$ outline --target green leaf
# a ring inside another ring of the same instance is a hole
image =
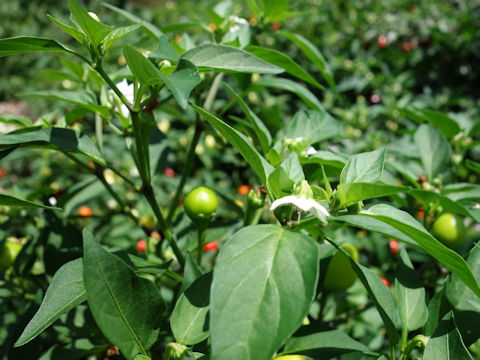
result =
[[[379,355],[372,351],[365,345],[355,340],[342,331],[337,329],[323,329],[314,332],[315,328],[313,325],[302,329],[290,339],[286,343],[285,347],[281,353],[284,354],[302,354],[313,358],[324,359],[339,357],[340,355],[355,352],[359,352],[366,355],[377,356]]]
[[[258,88],[265,87],[270,87],[279,89],[291,92],[295,94],[307,104],[310,108],[318,110],[324,110],[322,105],[319,101],[317,97],[304,86],[294,81],[287,79],[268,76],[263,77],[250,88],[252,91]]]
[[[124,46],[124,54],[128,65],[132,72],[144,87],[156,84],[166,83],[165,84],[181,107],[184,109],[188,106],[188,98],[193,88],[201,82],[198,70],[191,62],[181,59],[173,74],[167,77],[163,74],[146,58],[137,50],[129,44]],[[137,97],[142,95],[140,92]]]
[[[200,115],[205,118],[208,122],[226,138],[245,159],[250,165],[261,180],[263,184],[267,185],[267,177],[274,169],[253,146],[249,141],[247,137],[207,111],[193,104],[192,105],[193,109]]]
[[[93,160],[102,165],[106,166],[105,161],[97,148],[87,136],[82,136],[70,129],[50,127],[52,128],[43,128],[39,129],[35,128],[31,131],[19,133],[0,134],[0,151],[8,148],[12,146],[50,148],[70,152],[77,152]]]
[[[276,74],[283,72],[283,69],[266,62],[243,50],[231,46],[215,44],[203,44],[183,53],[182,58],[190,61],[198,67],[200,71],[240,72],[247,73]]]
[[[441,321],[438,326],[433,335],[427,343],[424,351],[423,360],[448,360],[452,359],[459,360],[472,360],[471,356],[464,344],[455,323],[453,312],[449,312]]]
[[[289,7],[288,0],[260,0],[261,7],[268,21],[273,21],[277,20],[279,16],[281,16],[284,12],[288,11]]]
[[[389,340],[391,344],[396,344],[398,337],[398,333],[396,329],[400,326],[400,321],[397,306],[389,288],[385,285],[378,275],[378,274],[355,261],[350,257],[349,253],[340,247],[336,246],[339,251],[346,257],[349,259],[353,269],[364,286],[378,311],[385,325],[388,335]]]
[[[410,195],[422,203],[424,207],[428,207],[431,204],[439,204],[443,208],[445,212],[449,212],[472,217],[475,221],[480,222],[480,214],[474,210],[474,206],[470,206],[466,205],[442,195],[435,192],[424,190],[415,189],[410,191]]]
[[[198,70],[194,64],[184,59],[181,59],[172,75],[168,77],[160,73],[161,76],[166,85],[182,109],[186,109],[188,105],[188,99],[191,92],[201,81],[201,79]]]
[[[258,46],[253,45],[249,45],[245,50],[265,61],[281,68],[286,72],[316,87],[321,90],[324,90],[324,87],[319,83],[298,64],[287,55],[279,51]]]
[[[47,206],[29,201],[21,199],[8,195],[4,194],[0,194],[0,205],[9,206],[21,207],[26,208],[39,208],[53,210],[62,210],[61,208],[55,207]]]
[[[451,152],[450,145],[439,130],[429,125],[424,124],[419,126],[415,133],[414,138],[420,154],[423,166],[425,169],[427,178],[431,181],[439,174],[445,170],[450,160]]]
[[[465,163],[466,167],[475,172],[478,174],[480,174],[480,164],[479,162],[475,162],[469,159],[467,159]]]
[[[343,208],[351,205],[363,200],[378,198],[404,192],[409,192],[410,188],[401,186],[397,186],[374,183],[368,183],[357,182],[338,185],[336,195],[340,203],[338,208]]]
[[[107,3],[103,3],[104,6],[110,9],[119,14],[131,22],[137,24],[141,24],[141,30],[143,31],[153,39],[158,40],[163,34],[161,30],[152,24],[147,22],[136,16],[122,9]]]
[[[34,316],[30,321],[19,338],[15,343],[15,347],[21,346],[27,343],[33,339],[49,326],[63,314],[86,300],[87,298],[83,280],[83,266],[82,259],[77,259],[67,263],[57,270],[50,284],[40,307]]]
[[[301,324],[315,295],[315,291],[318,278],[319,258],[317,245],[312,239],[304,234],[287,231],[276,225],[257,225],[243,228],[227,240],[218,257],[214,270],[210,302],[210,327],[212,347],[211,360],[235,359],[244,360],[271,359],[274,353],[293,333]]]
[[[301,165],[299,161],[298,155],[294,152],[293,152],[288,155],[288,156],[282,163],[280,166],[285,170],[288,175],[288,177],[294,181],[296,184],[300,181],[305,179],[305,176]]]
[[[330,220],[344,222],[352,226],[356,227],[381,234],[387,237],[393,238],[403,242],[410,246],[421,250],[421,247],[413,240],[402,232],[391,226],[381,221],[374,218],[364,216],[352,215],[341,215]]]
[[[63,52],[67,53],[76,54],[74,52],[64,47],[64,46],[52,39],[47,38],[33,37],[29,37],[23,36],[21,37],[16,37],[10,38],[0,39],[0,57],[24,53],[35,52]]]
[[[88,13],[78,1],[79,0],[69,0],[70,11],[80,27],[84,32],[92,43],[92,44],[96,46],[100,45],[108,34],[112,31],[112,27],[102,24],[91,17]]]
[[[316,163],[320,164],[335,167],[333,168],[343,169],[348,159],[344,156],[330,151],[318,151],[307,159],[303,159],[300,161],[304,164],[312,163]]]
[[[402,113],[407,117],[421,124],[428,122],[440,131],[445,137],[450,139],[460,132],[460,127],[456,121],[448,116],[441,112],[423,109],[412,107],[413,108],[401,109],[401,113]]]
[[[271,190],[275,198],[278,198],[290,195],[293,189],[295,182],[291,179],[286,171],[283,167],[279,166],[272,171],[268,177],[268,186]]]
[[[104,50],[105,52],[117,41],[127,35],[131,32],[141,27],[142,24],[134,24],[134,25],[123,27],[113,29],[105,38],[104,41]]]
[[[445,294],[446,289],[445,283],[440,289],[433,297],[430,301],[428,305],[428,316],[427,321],[424,326],[424,336],[431,336],[434,332],[441,320],[451,309],[451,307],[447,300]]]
[[[469,346],[479,338],[480,334],[480,330],[478,326],[480,319],[480,299],[456,276],[452,276],[446,287],[446,296],[453,307],[456,320],[458,327],[467,346]],[[480,246],[475,244],[469,254],[467,262],[476,278],[478,282],[480,279]]]
[[[366,152],[354,155],[347,162],[341,173],[340,180],[340,184],[345,184],[358,182],[367,183],[374,183],[379,180],[382,175],[385,161],[386,148],[382,148],[371,152]]]
[[[97,113],[98,113],[103,117],[107,118],[110,110],[108,106],[98,105],[96,99],[94,95],[86,91],[80,91],[82,90],[74,91],[50,90],[42,90],[44,91],[39,91],[22,93],[21,96],[43,98],[54,100],[62,101],[76,105]]]
[[[210,294],[210,290],[212,279],[212,271],[195,280],[191,285],[179,298],[171,315],[170,324],[173,334],[177,342],[186,345],[193,345],[198,343],[207,338],[209,334],[208,325],[208,318]]]
[[[190,252],[187,252],[185,259],[184,279],[180,288],[179,294],[181,294],[196,280],[203,275],[202,269],[199,266],[195,261]]]
[[[314,63],[320,72],[322,76],[331,89],[338,95],[338,93],[334,79],[331,71],[328,64],[323,56],[313,43],[312,43],[301,35],[292,33],[285,31],[279,31],[278,33],[296,44],[307,57],[310,61]]]
[[[411,331],[419,329],[427,322],[428,312],[425,300],[425,290],[417,274],[414,269],[412,264],[405,249],[401,249],[399,260],[397,264],[395,282],[395,290],[396,300],[402,324],[402,328]]]
[[[286,136],[290,139],[296,139],[300,138],[305,141],[310,145],[318,143],[325,140],[339,135],[341,131],[341,126],[332,116],[322,109],[323,110],[303,110],[296,113],[291,121],[288,122],[285,131]]]
[[[142,53],[137,50],[130,44],[123,45],[123,52],[127,63],[134,76],[136,77],[141,84],[145,86],[149,86],[155,84],[161,84],[163,81],[160,75],[160,71],[156,68],[154,64],[149,61]]]
[[[172,62],[177,63],[180,57],[180,56],[170,42],[168,36],[164,35],[159,37],[158,46],[156,51],[149,54],[149,57],[152,58],[162,60],[167,60]]]
[[[165,310],[165,306],[157,287],[151,281],[137,276],[132,268],[125,263],[118,257],[105,251],[94,239],[90,232],[86,228],[83,232],[84,246],[84,279],[89,307],[98,326],[107,339],[117,346],[127,359],[133,359],[138,353],[147,354],[147,351],[157,339],[162,315]]]
[[[370,216],[379,220],[397,229],[412,239],[426,252],[433,256],[456,275],[460,279],[478,296],[480,296],[480,288],[471,270],[463,258],[454,251],[448,248],[434,238],[428,231],[424,229],[422,225],[409,214],[405,212],[388,205],[381,204],[373,206],[368,209],[361,212],[359,215]]]
[[[224,85],[240,106],[245,115],[251,124],[256,136],[257,137],[263,152],[267,153],[270,147],[272,140],[271,134],[262,121],[248,106],[241,96],[234,91],[229,85],[225,83]]]
[[[58,20],[47,14],[46,16],[53,22],[62,29],[69,34],[79,42],[82,44],[86,44],[86,36],[80,31],[75,28],[63,23]]]
[[[19,115],[11,114],[0,114],[0,122],[7,123],[5,124],[10,124],[24,128],[33,126],[32,125],[32,120],[28,117]]]

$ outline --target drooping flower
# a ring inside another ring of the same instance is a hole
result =
[[[134,102],[134,86],[133,84],[129,84],[126,79],[123,79],[122,81],[116,84],[117,87],[131,104]],[[121,105],[121,110],[122,114],[125,118],[129,116],[129,111],[128,107],[124,104]]]
[[[326,224],[327,222],[327,217],[331,216],[326,208],[316,201],[313,197],[313,193],[307,181],[303,179],[296,187],[293,195],[286,196],[278,199],[273,202],[269,210],[273,211],[280,206],[293,206],[299,210],[304,212],[312,213],[316,217],[323,223]]]

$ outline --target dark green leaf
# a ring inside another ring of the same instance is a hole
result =
[[[33,131],[10,134],[0,134],[0,150],[12,145],[16,146],[41,147],[57,149],[64,151],[71,151],[80,153],[105,166],[105,161],[96,147],[87,136],[82,136],[72,130],[63,128],[52,128],[33,129]]]
[[[211,360],[235,359],[250,360],[259,360],[270,359],[287,338],[298,328],[307,312],[314,297],[318,276],[319,258],[317,245],[312,239],[304,234],[287,231],[276,225],[257,225],[243,228],[227,240],[226,244],[218,256],[214,271],[210,303],[210,327],[212,346]]]
[[[308,143],[308,145],[315,144],[325,140],[339,135],[341,131],[341,126],[332,116],[322,109],[323,110],[305,110],[297,112],[294,116],[292,120],[288,122],[285,131],[289,139],[298,139],[300,138]]]
[[[47,14],[46,16],[53,22],[62,29],[69,34],[79,42],[82,44],[86,44],[86,36],[80,31],[75,28],[65,24]]]
[[[0,114],[0,122],[7,123],[5,124],[10,124],[24,128],[33,126],[32,125],[32,120],[29,118],[25,116],[10,114]]]
[[[0,39],[0,57],[24,53],[35,52],[58,52],[73,53],[72,51],[64,47],[64,46],[52,39],[36,37],[15,37],[11,38]]]
[[[298,46],[311,62],[315,64],[326,82],[335,93],[338,94],[335,82],[331,71],[329,67],[327,62],[321,53],[314,44],[302,36],[298,34],[291,33],[286,31],[280,31],[279,33],[287,38]]]
[[[354,155],[349,159],[341,173],[340,180],[340,184],[345,184],[357,182],[370,183],[374,183],[379,180],[382,175],[385,160],[386,148],[382,148],[371,152],[367,152]]]
[[[474,171],[478,174],[480,174],[480,164],[479,162],[475,162],[469,159],[467,159],[465,165],[466,163],[467,168],[468,168],[473,171]]]
[[[338,199],[340,202],[339,208],[343,208],[363,200],[377,198],[396,194],[398,193],[407,192],[411,189],[407,187],[389,185],[374,183],[368,183],[357,182],[353,183],[347,183],[338,185],[336,194]]]
[[[151,281],[138,277],[132,269],[118,257],[105,251],[94,239],[89,230],[84,230],[83,234],[84,242],[84,279],[89,307],[97,324],[102,332],[112,343],[116,345],[127,359],[132,359],[139,353],[146,354],[150,346],[157,340],[160,323],[165,307],[157,287]]]
[[[275,65],[283,69],[288,73],[322,90],[325,88],[319,83],[298,64],[287,55],[279,51],[258,46],[253,45],[249,45],[246,50],[256,56],[265,61]]]
[[[456,121],[448,116],[441,112],[423,109],[413,107],[406,109],[401,109],[401,111],[404,115],[420,124],[428,122],[442,132],[443,135],[447,138],[451,138],[460,132],[460,127]]]
[[[266,153],[271,145],[272,139],[271,134],[262,121],[248,106],[241,96],[234,91],[228,84],[224,84],[227,89],[237,102],[241,106],[242,110],[252,126],[264,153]]]
[[[210,290],[212,279],[212,271],[195,280],[187,290],[180,296],[172,313],[170,323],[173,334],[177,342],[186,345],[193,345],[202,341],[207,338],[209,333],[208,326],[208,318],[210,294]]]
[[[97,113],[107,118],[110,110],[108,106],[98,105],[96,99],[94,95],[86,91],[73,91],[51,90],[42,90],[44,91],[39,91],[23,93],[20,95],[22,96],[44,98],[54,100],[62,101],[76,105]]]
[[[149,54],[149,57],[152,58],[162,60],[167,60],[177,64],[180,56],[170,42],[169,38],[165,35],[161,35],[158,42],[158,47],[156,51]]]
[[[422,225],[409,214],[405,212],[392,207],[392,206],[382,204],[373,206],[368,209],[361,212],[360,215],[370,216],[384,222],[389,225],[397,229],[415,241],[426,252],[433,256],[456,275],[460,279],[478,296],[480,296],[480,288],[471,270],[468,265],[462,257],[454,251],[448,248],[434,238],[428,231],[424,229]]]
[[[263,184],[267,185],[267,177],[274,169],[258,152],[244,135],[230,126],[220,119],[203,109],[193,104],[191,105],[193,109],[203,117],[217,130],[235,147],[250,165],[259,177]]]
[[[322,105],[316,96],[309,90],[304,86],[294,81],[288,79],[266,76],[261,78],[258,82],[254,84],[251,88],[252,91],[258,88],[265,87],[270,87],[279,89],[291,92],[295,94],[307,104],[310,108],[318,110],[324,110]]]
[[[377,356],[376,352],[370,351],[368,347],[352,338],[342,331],[337,329],[323,329],[322,331],[314,332],[307,327],[300,330],[300,334],[296,334],[295,336],[288,340],[281,354],[301,354],[318,359],[328,359],[352,352],[359,352],[368,355]],[[313,332],[309,334],[303,334],[307,332]]]
[[[419,126],[419,127],[415,133],[414,139],[420,153],[422,162],[425,169],[427,178],[431,181],[439,174],[444,171],[450,160],[451,152],[450,145],[439,130],[429,125],[424,124]]]
[[[15,346],[22,346],[33,339],[49,326],[63,314],[86,300],[87,298],[83,280],[83,266],[82,259],[78,259],[69,262],[62,266],[55,274],[50,284],[40,307],[25,329],[20,337],[15,344]]]
[[[162,34],[163,35],[162,31],[152,24],[147,22],[136,16],[122,9],[107,3],[103,3],[103,5],[124,17],[131,22],[137,24],[141,24],[141,30],[147,34],[154,39],[158,40]]]
[[[190,61],[198,67],[202,71],[206,71],[239,72],[250,73],[275,74],[283,72],[283,69],[268,63],[245,51],[231,46],[215,44],[203,44],[183,53],[182,58]]]
[[[113,29],[105,38],[104,41],[104,50],[105,52],[117,41],[127,35],[131,32],[137,29],[142,25],[140,24],[134,24],[134,25],[123,27]]]
[[[373,301],[385,325],[390,343],[396,344],[398,337],[398,333],[396,329],[400,326],[400,321],[397,306],[389,288],[385,285],[378,275],[378,274],[364,266],[353,260],[345,250],[340,247],[336,247],[340,252],[350,260],[352,267]]]
[[[480,329],[478,326],[480,319],[480,299],[456,276],[452,276],[446,287],[446,295],[449,301],[453,306],[456,320],[458,327],[467,346],[469,346],[477,340],[480,336]],[[469,254],[467,262],[476,278],[478,282],[480,279],[480,246],[475,244]]]
[[[87,36],[93,45],[97,46],[101,44],[105,38],[110,32],[113,28],[97,21],[91,16],[88,13],[78,1],[79,0],[69,0],[69,4],[71,12],[77,23]]]
[[[9,206],[21,207],[26,208],[38,208],[54,210],[62,210],[61,208],[55,207],[46,206],[29,201],[20,199],[17,198],[9,195],[4,194],[0,194],[0,205]]]
[[[440,322],[433,335],[427,343],[423,356],[423,360],[448,360],[452,359],[459,360],[472,360],[471,356],[464,344],[455,323],[453,312],[449,312]]]
[[[401,249],[399,261],[396,268],[395,289],[396,300],[402,324],[402,328],[412,331],[421,328],[427,320],[428,312],[425,300],[425,290],[416,273],[405,249]]]
[[[336,168],[343,169],[348,159],[342,155],[329,151],[318,151],[307,159],[303,159],[300,161],[304,164],[311,163],[316,163],[324,165],[331,166]]]

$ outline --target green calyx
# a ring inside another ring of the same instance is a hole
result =
[[[293,195],[304,198],[309,199],[313,199],[313,192],[309,184],[306,180],[301,180],[295,185]]]

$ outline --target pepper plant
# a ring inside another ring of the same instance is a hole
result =
[[[68,171],[72,178],[24,198],[12,192],[0,194],[0,203],[12,218],[2,219],[2,234],[8,234],[31,215],[35,221],[24,229],[31,237],[16,241],[24,246],[3,271],[2,311],[21,314],[16,324],[5,318],[10,330],[0,351],[8,358],[75,359],[92,358],[249,360],[292,359],[472,359],[478,340],[480,250],[475,241],[475,224],[480,221],[478,184],[457,182],[450,164],[452,150],[465,155],[469,137],[478,135],[478,125],[426,109],[401,109],[408,120],[404,135],[369,149],[352,147],[342,140],[346,124],[329,112],[318,98],[325,92],[342,106],[346,101],[324,56],[310,39],[284,29],[275,34],[302,53],[302,61],[262,43],[286,19],[300,17],[285,1],[247,1],[254,15],[248,20],[235,15],[231,2],[221,2],[208,11],[211,23],[181,23],[162,30],[125,10],[106,4],[109,9],[131,24],[119,27],[104,24],[76,0],[69,0],[71,22],[49,18],[80,44],[73,49],[53,39],[27,36],[0,39],[0,57],[35,52],[58,52],[63,69],[55,74],[70,80],[68,88],[41,90],[22,95],[55,101],[55,111],[32,122],[20,116],[0,115],[1,120],[17,127],[0,135],[0,154],[4,162],[20,153],[35,157],[39,149],[55,150],[48,161],[61,163],[58,171]],[[453,250],[431,235],[434,219],[447,213],[466,223],[467,240]],[[280,122],[270,122],[252,109],[267,106],[274,93],[285,110]],[[252,179],[249,194],[236,195],[235,166]],[[199,45],[188,34],[172,39],[168,31],[193,27],[205,35]],[[468,159],[469,170],[479,174],[479,163]],[[398,241],[395,253],[387,254],[391,241]],[[120,50],[119,67],[112,63]],[[89,202],[94,207],[77,214]],[[414,215],[422,205],[422,219]],[[148,52],[139,43],[151,46]],[[204,156],[207,150],[217,155]]]

